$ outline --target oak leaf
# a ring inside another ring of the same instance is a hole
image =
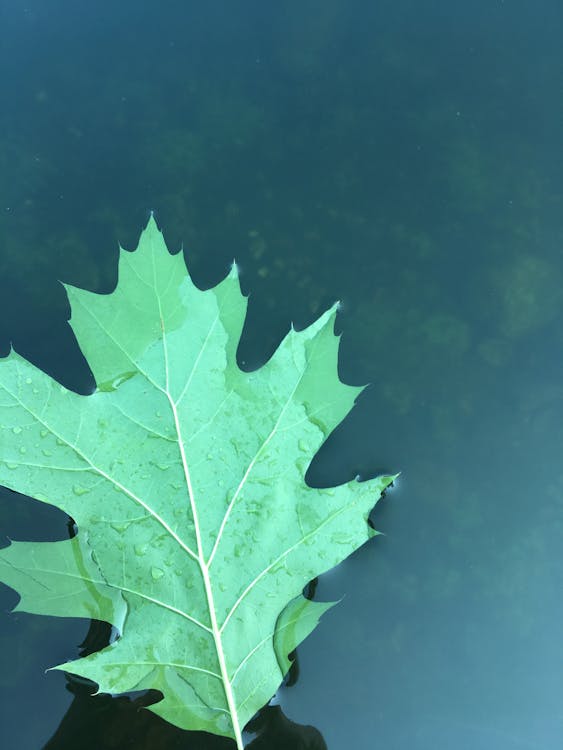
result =
[[[111,622],[121,635],[105,649],[57,667],[96,682],[100,691],[113,693],[156,688],[164,698],[149,709],[181,728],[203,730],[234,738],[242,749],[242,727],[273,695],[290,667],[288,655],[314,628],[329,604],[310,601],[301,594],[308,581],[341,562],[375,533],[366,518],[392,477],[382,477],[321,490],[307,486],[304,477],[313,455],[350,410],[360,389],[342,384],[337,374],[338,340],[333,331],[335,306],[302,332],[291,329],[267,364],[251,373],[240,370],[235,357],[245,317],[246,299],[240,292],[236,266],[218,286],[202,292],[187,274],[182,252],[171,256],[152,217],[135,252],[120,251],[118,285],[106,296],[67,286],[72,313],[70,323],[98,385],[88,397],[67,390],[13,351],[0,362],[0,484],[63,510],[75,520],[78,531],[73,539],[51,543],[14,542],[0,552],[0,578],[21,594],[18,610],[48,615],[93,618]]]

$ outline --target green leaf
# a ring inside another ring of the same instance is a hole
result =
[[[336,306],[300,333],[292,329],[267,364],[252,373],[239,370],[235,358],[246,310],[235,267],[217,287],[202,292],[191,282],[181,254],[170,255],[152,217],[134,253],[120,251],[118,286],[107,296],[67,286],[72,311],[71,326],[99,386],[92,395],[82,396],[69,391],[14,352],[0,362],[0,484],[62,509],[74,519],[79,530],[75,539],[53,543],[15,543],[0,552],[0,578],[21,593],[18,609],[41,614],[104,619],[116,626],[122,636],[102,651],[57,667],[97,682],[101,691],[115,693],[152,688],[161,691],[164,698],[149,709],[182,728],[204,730],[231,737],[242,747],[241,730],[254,713],[272,697],[290,666],[288,655],[316,626],[319,616],[331,605],[309,602],[301,593],[308,581],[341,562],[375,533],[366,522],[368,514],[393,476],[314,490],[303,481],[311,459],[332,430],[347,415],[360,389],[342,384],[337,375],[338,341],[333,332]]]

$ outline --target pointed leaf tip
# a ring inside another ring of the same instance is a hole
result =
[[[139,245],[144,237],[159,236],[164,240],[162,232],[158,225],[153,212],[151,211],[149,218],[144,228],[141,232],[139,240]]]
[[[153,227],[157,229],[158,230],[159,229],[155,216],[154,212],[151,208],[148,221],[145,228],[148,229],[149,227]]]

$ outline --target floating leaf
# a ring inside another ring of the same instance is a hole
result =
[[[99,386],[92,395],[82,396],[65,389],[13,351],[0,362],[0,484],[60,508],[75,520],[79,533],[72,539],[53,543],[15,542],[0,552],[0,577],[21,594],[17,609],[40,614],[103,619],[117,627],[121,637],[101,651],[57,667],[97,682],[100,691],[113,693],[156,688],[164,697],[149,709],[181,728],[203,730],[234,738],[242,749],[241,730],[254,713],[272,697],[290,666],[288,655],[314,628],[329,604],[309,601],[301,593],[308,581],[339,563],[375,533],[367,524],[367,516],[392,477],[350,482],[327,491],[306,486],[304,475],[315,452],[352,406],[360,389],[341,384],[337,374],[338,340],[333,333],[335,306],[302,332],[291,330],[267,364],[252,373],[239,370],[235,358],[246,310],[235,267],[221,283],[205,292],[195,287],[187,273],[182,254],[170,255],[152,217],[135,252],[120,251],[118,286],[107,296],[67,286],[72,312],[71,325]]]

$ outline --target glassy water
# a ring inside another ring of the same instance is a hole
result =
[[[12,346],[69,388],[88,394],[94,383],[66,322],[69,312],[61,281],[105,293],[115,285],[118,243],[132,250],[152,209],[172,249],[183,245],[193,278],[203,288],[223,278],[235,256],[251,303],[238,359],[249,369],[265,362],[290,325],[302,328],[337,299],[342,299],[340,375],[346,383],[370,383],[350,416],[321,449],[306,477],[320,487],[400,469],[400,479],[372,514],[381,535],[317,583],[316,600],[342,600],[299,649],[294,680],[248,729],[250,747],[413,750],[447,747],[487,750],[560,750],[563,736],[562,560],[563,502],[563,234],[561,3],[445,2],[334,0],[278,3],[134,3],[0,2],[1,65],[0,150],[0,353]],[[48,668],[107,641],[106,626],[9,612],[18,596],[3,586],[0,611],[0,705],[2,746],[24,750],[81,748],[229,748],[228,740],[180,732],[138,707],[155,696],[91,697],[92,688]],[[66,539],[68,518],[32,500],[0,491],[1,539]]]

